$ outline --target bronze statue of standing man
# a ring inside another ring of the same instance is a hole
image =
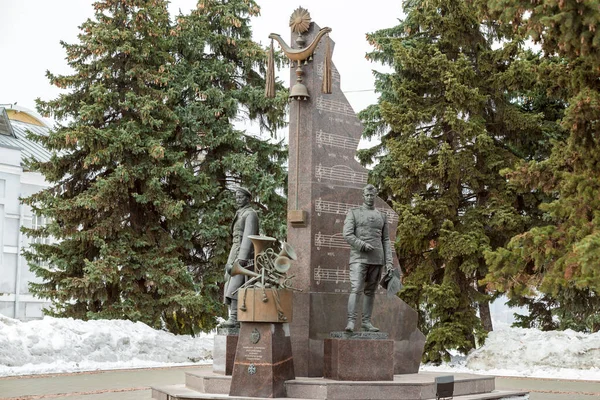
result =
[[[349,263],[351,288],[351,292],[348,301],[348,317],[346,331],[354,332],[357,310],[361,293],[364,293],[362,313],[362,322],[361,326],[364,331],[376,332],[380,330],[372,324],[371,319],[374,302],[374,295],[382,275],[382,270],[384,266],[389,270],[393,269],[391,246],[386,215],[374,207],[377,190],[374,186],[369,184],[363,190],[364,204],[359,207],[349,210],[344,223],[343,232],[344,239],[351,245],[351,251]]]
[[[250,206],[251,193],[246,188],[238,187],[235,192],[235,199],[238,209],[232,223],[232,232],[233,242],[225,269],[224,303],[228,305],[229,309],[229,319],[220,325],[223,327],[239,327],[239,323],[237,318],[238,304],[238,295],[236,291],[245,281],[248,278],[243,274],[232,276],[228,275],[233,265],[237,261],[240,266],[250,270],[254,270],[254,247],[248,235],[258,235],[259,231],[259,222],[257,214]]]

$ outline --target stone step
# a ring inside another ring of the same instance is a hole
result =
[[[225,394],[229,394],[231,383],[231,376],[216,374],[212,374],[201,371],[192,371],[186,372],[185,385],[190,389],[204,393]]]
[[[312,378],[300,377],[286,382],[286,391],[289,398],[304,398],[316,400],[331,400],[398,399],[414,400],[434,399],[436,393],[435,378],[445,374],[430,372],[422,372],[418,374],[411,374],[395,375],[393,381],[343,381],[321,378]],[[203,393],[209,393],[227,395],[230,389],[231,377],[202,371],[188,371],[186,375],[186,386],[190,389]],[[459,396],[492,393],[495,388],[495,377],[458,373],[454,376],[454,396]]]
[[[184,385],[173,385],[169,386],[152,387],[152,399],[159,400],[196,400],[200,399],[205,400],[222,400],[226,399],[231,400],[289,400],[289,398],[270,398],[268,399],[264,398],[237,396],[229,396],[228,394],[202,393],[189,388]],[[310,399],[293,399],[296,400],[312,400]]]
[[[223,400],[227,399],[232,400],[268,400],[254,397],[229,396],[225,394],[202,393],[191,389],[183,385],[171,385],[171,386],[152,387],[152,398],[156,400]],[[494,392],[471,395],[454,396],[452,400],[499,400],[504,399],[524,400],[528,399],[527,392],[517,391],[492,391]],[[294,398],[294,400],[312,400],[310,399]],[[400,396],[393,399],[405,399]],[[290,399],[290,397],[278,399],[281,400]],[[376,397],[370,399],[379,399]],[[279,400],[271,398],[270,400]]]
[[[435,378],[445,374],[429,372],[422,372],[418,374],[395,375],[393,381],[339,381],[322,378],[312,378],[300,377],[286,382],[287,399],[306,400],[363,400],[367,399],[386,400],[424,400],[435,399]],[[259,399],[254,397],[228,396],[232,377],[199,370],[186,372],[186,385],[157,387],[152,390],[153,398],[157,400],[227,399]],[[454,400],[527,399],[527,392],[517,391],[495,391],[495,377],[459,373],[453,374],[454,380]]]
[[[456,396],[453,397],[452,400],[498,400],[502,399],[509,400],[529,400],[528,392],[520,391],[507,391],[495,390],[494,392],[474,395]]]

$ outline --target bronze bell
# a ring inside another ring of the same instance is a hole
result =
[[[299,82],[298,82],[291,88],[289,96],[290,99],[299,100],[308,100],[310,97],[307,88],[303,83]]]

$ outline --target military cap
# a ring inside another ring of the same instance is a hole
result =
[[[378,194],[378,190],[375,186],[371,184],[367,184],[363,189],[363,193],[368,192],[372,192],[376,194]]]
[[[252,197],[251,192],[247,189],[241,186],[236,186],[234,189],[235,192],[241,192],[247,195],[248,197]]]

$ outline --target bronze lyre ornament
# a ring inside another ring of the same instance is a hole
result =
[[[290,27],[294,33],[298,35],[296,41],[297,49],[287,45],[280,35],[272,33],[268,36],[271,38],[271,45],[268,63],[265,95],[271,98],[275,96],[274,59],[273,40],[277,41],[286,57],[291,61],[293,67],[296,62],[296,83],[291,87],[289,98],[296,100],[307,100],[311,97],[306,87],[302,82],[304,73],[302,69],[302,63],[306,64],[312,60],[312,56],[320,40],[327,35],[326,59],[324,71],[322,91],[327,94],[331,94],[332,69],[331,64],[331,55],[329,39],[329,32],[332,32],[330,27],[321,28],[311,43],[305,47],[306,43],[302,34],[308,31],[311,23],[310,13],[305,9],[300,7],[295,10],[290,18]]]

